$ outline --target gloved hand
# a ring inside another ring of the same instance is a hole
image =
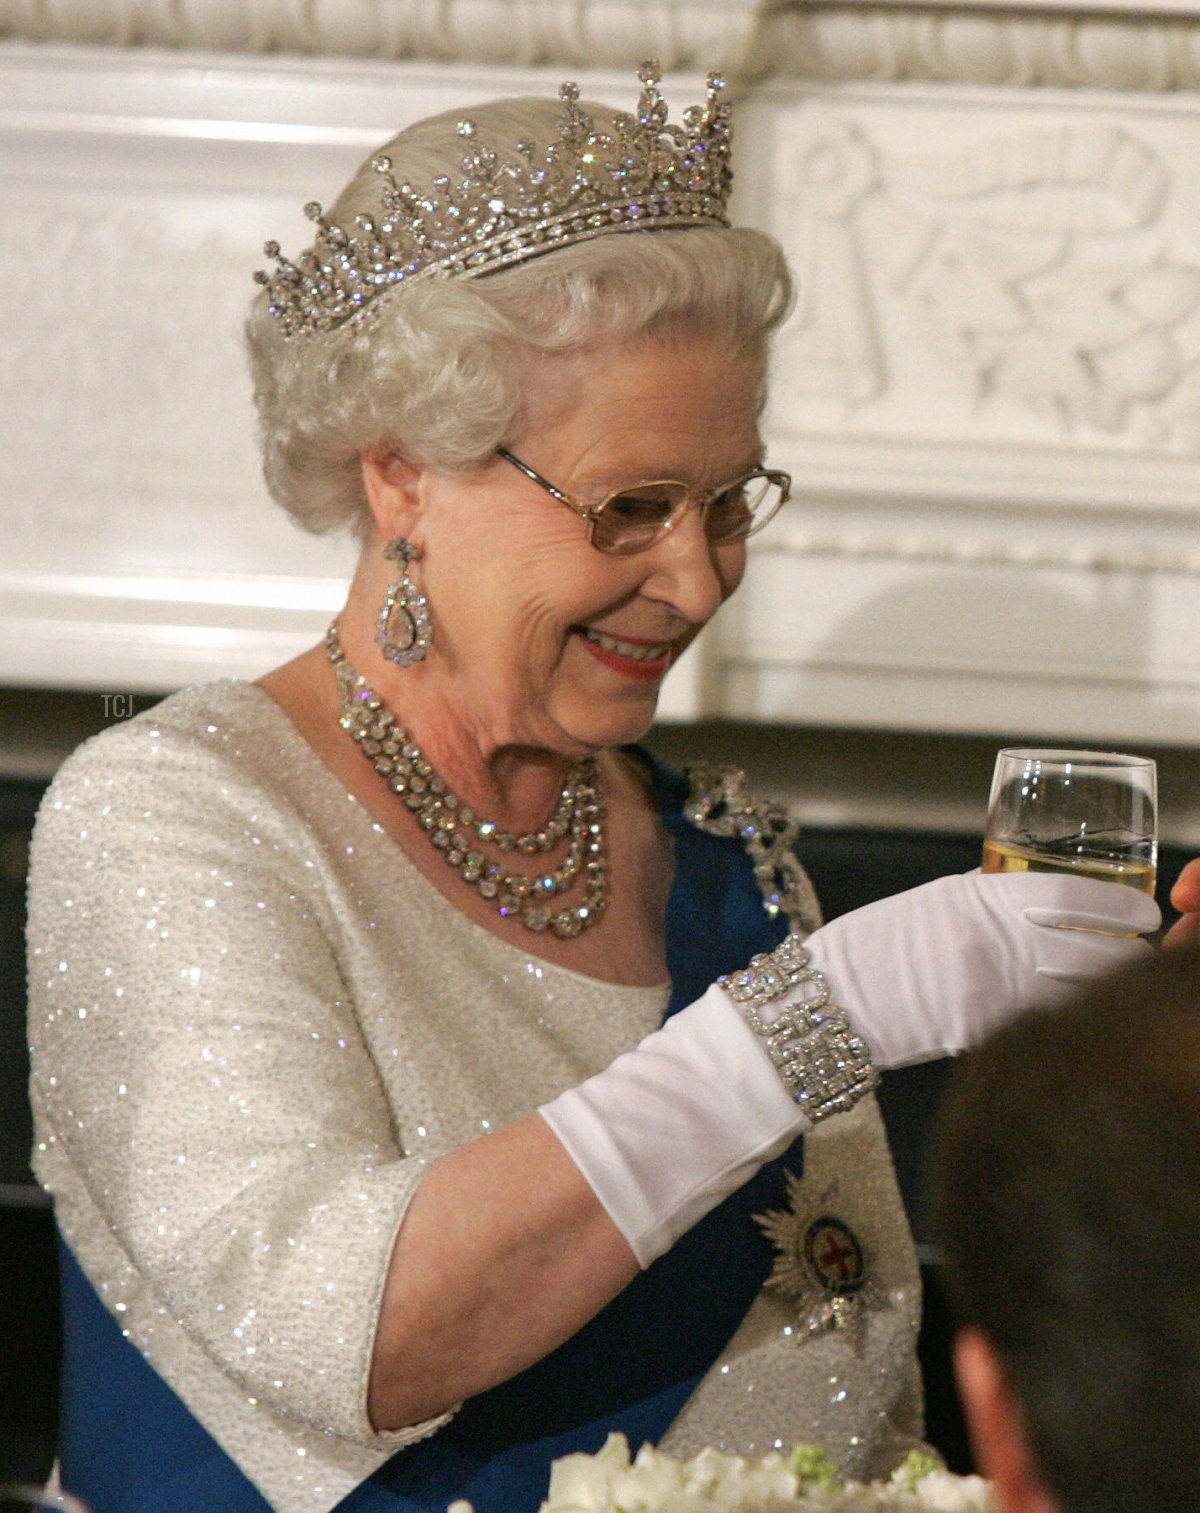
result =
[[[877,1067],[894,1067],[966,1050],[1020,1010],[1055,1006],[1070,997],[1079,984],[1129,964],[1152,949],[1139,936],[1158,929],[1162,917],[1153,899],[1133,888],[1062,873],[983,874],[977,871],[943,878],[845,914],[812,934],[805,943],[812,965],[826,976],[832,1000],[869,1044]]]
[[[878,1067],[896,1066],[965,1049],[1020,1009],[1054,1005],[1078,983],[1116,968],[1151,949],[1134,934],[1157,929],[1160,914],[1153,900],[1131,888],[1059,874],[975,874],[947,877],[847,914],[818,930],[805,942],[812,963],[826,978],[831,1000],[870,1047]],[[644,1267],[811,1124],[788,1091],[742,1011],[718,985],[599,1073],[539,1109]],[[812,984],[760,1007],[760,1018],[771,1022],[794,998],[811,997]]]
[[[722,989],[714,987],[600,1072],[539,1109],[644,1267],[672,1246],[690,1227],[790,1144],[810,1123],[789,1094],[756,1035]]]

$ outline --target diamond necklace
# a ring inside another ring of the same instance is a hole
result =
[[[448,789],[416,744],[349,661],[341,645],[335,619],[326,633],[326,653],[335,670],[342,712],[340,722],[390,788],[414,814],[430,842],[459,876],[495,906],[502,918],[516,917],[532,932],[550,931],[561,938],[573,938],[598,920],[608,901],[608,865],[604,833],[604,809],[595,759],[589,758],[570,767],[553,814],[542,828],[520,835],[500,829],[495,822],[481,818]],[[505,852],[535,855],[549,851],[564,835],[569,837],[567,856],[556,869],[530,875],[489,862],[478,846],[483,842]],[[571,887],[581,870],[586,880],[582,903],[554,909],[554,902]]]

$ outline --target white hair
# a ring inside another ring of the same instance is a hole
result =
[[[383,296],[373,317],[321,335],[284,337],[261,292],[251,310],[246,329],[266,481],[274,498],[307,530],[318,533],[348,526],[363,535],[370,521],[360,475],[360,455],[379,446],[393,447],[417,463],[450,471],[477,468],[520,432],[526,368],[534,355],[584,352],[600,343],[699,331],[733,350],[765,358],[767,340],[791,306],[791,282],[779,244],[759,231],[705,226],[664,231],[612,232],[480,278],[432,279]],[[457,170],[463,146],[454,129],[464,112],[453,111],[418,122],[378,150],[391,158],[396,178],[420,183]],[[548,98],[499,100],[469,111],[483,141],[494,144],[555,135],[562,105]],[[327,214],[343,226],[378,209],[379,182],[370,155]],[[598,122],[613,114],[605,105],[584,105]]]

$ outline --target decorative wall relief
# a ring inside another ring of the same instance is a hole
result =
[[[1200,469],[1200,102],[1195,97],[1121,98],[1051,90],[915,86],[899,83],[772,86],[758,102],[772,154],[760,176],[749,153],[745,203],[782,240],[797,275],[798,304],[780,336],[770,421],[771,456],[793,472],[799,502],[751,557],[747,587],[723,625],[710,708],[727,714],[877,727],[946,729],[1074,740],[1200,740]],[[917,34],[920,19],[906,10],[893,24],[870,14],[891,39]],[[891,78],[912,77],[897,57]]]
[[[893,285],[955,331],[970,355],[980,401],[1005,394],[1070,436],[1083,427],[1135,437],[1140,443],[1185,448],[1196,439],[1170,406],[1200,360],[1200,328],[1190,332],[1185,324],[1200,304],[1200,267],[1160,251],[1149,265],[1106,253],[1106,240],[1157,225],[1171,191],[1168,172],[1159,154],[1124,128],[1101,123],[1032,130],[993,141],[988,147],[923,162],[900,162],[892,183],[927,229],[925,250]]]
[[[798,264],[798,307],[781,338],[796,393],[811,398],[834,399],[850,408],[874,398],[884,386],[885,372],[861,241],[854,224],[863,201],[880,190],[878,153],[860,129],[847,120],[814,112],[779,153],[779,182],[793,217],[790,249]]]
[[[1071,443],[1090,440],[1115,449],[1142,448],[1179,455],[1200,453],[1200,429],[1195,402],[1200,383],[1200,259],[1195,238],[1182,239],[1168,222],[1177,186],[1162,152],[1133,126],[1086,119],[1023,129],[987,130],[966,146],[908,152],[866,121],[816,106],[777,152],[780,232],[797,265],[801,299],[780,343],[790,391],[800,397],[787,424],[807,423],[804,400],[841,406],[855,429],[884,434],[897,428],[915,368],[927,389],[932,364],[943,404],[916,417],[918,435],[986,435],[996,440]]]

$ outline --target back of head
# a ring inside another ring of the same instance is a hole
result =
[[[332,330],[288,338],[265,290],[256,299],[246,326],[266,479],[275,498],[308,530],[362,526],[367,516],[358,470],[361,452],[380,445],[392,446],[419,463],[454,471],[484,465],[498,445],[512,443],[522,422],[523,378],[540,354],[579,352],[605,344],[700,331],[731,352],[765,354],[767,340],[789,309],[791,286],[783,254],[772,238],[752,229],[728,228],[712,219],[671,229],[640,230],[633,221],[571,240],[481,276],[439,276],[393,288],[374,302],[369,320],[349,321]],[[501,161],[520,160],[522,142],[536,155],[557,139],[564,125],[562,100],[531,97],[501,100],[425,119],[399,133],[364,162],[326,214],[330,223],[349,227],[361,216],[380,219],[381,179],[375,164],[382,154],[393,180],[415,189],[456,181],[463,171],[462,118],[468,114],[476,143],[495,149]],[[602,104],[580,102],[600,130],[611,130],[618,113]]]
[[[1186,952],[1159,958],[1061,1013],[1027,1016],[992,1038],[963,1068],[941,1119],[935,1182],[939,1233],[946,1255],[951,1291],[962,1320],[990,1336],[1017,1396],[1037,1468],[1065,1513],[1156,1513],[1200,1507],[1200,1268],[1200,953]]]

